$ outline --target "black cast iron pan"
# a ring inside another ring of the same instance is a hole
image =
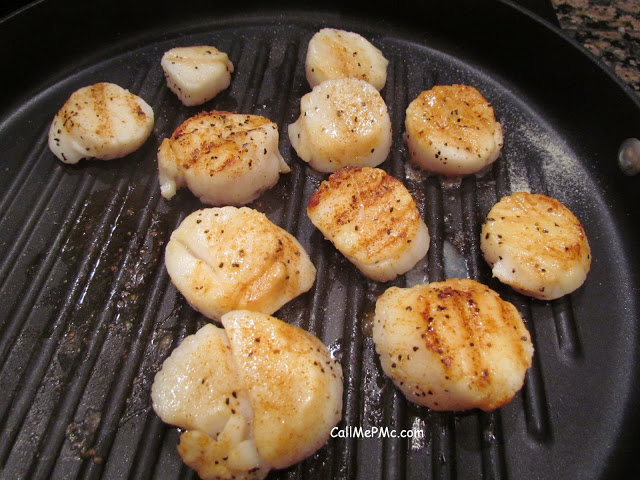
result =
[[[427,260],[392,284],[399,286],[463,275],[486,282],[519,307],[532,333],[537,353],[524,387],[512,403],[493,413],[440,414],[408,404],[381,372],[366,324],[376,298],[387,286],[367,281],[314,230],[302,208],[323,177],[309,169],[296,156],[283,133],[280,149],[293,171],[252,205],[298,237],[319,269],[315,288],[277,312],[279,317],[318,335],[341,359],[345,375],[344,426],[415,428],[426,432],[424,439],[333,439],[314,456],[299,465],[271,474],[272,478],[423,478],[606,479],[637,477],[638,427],[639,232],[638,179],[624,176],[617,168],[616,152],[623,139],[640,135],[640,103],[614,76],[550,24],[509,2],[426,2],[399,5],[351,2],[257,4],[141,2],[130,4],[44,0],[0,21],[0,39],[6,64],[0,109],[0,479],[124,478],[195,478],[175,452],[178,430],[163,424],[150,408],[149,390],[156,370],[178,342],[205,322],[170,285],[162,260],[165,242],[182,217],[201,206],[186,190],[169,202],[159,196],[155,158],[157,146],[182,120],[204,108],[263,114],[278,122],[282,133],[297,116],[299,97],[308,91],[303,71],[306,43],[314,32],[325,25],[359,32],[371,40],[390,59],[388,83],[383,92],[394,124],[394,147],[383,168],[404,181],[415,197],[433,237]],[[503,195],[522,188],[560,198],[583,221],[593,250],[593,265],[586,284],[571,296],[552,302],[531,301],[494,281],[479,252],[479,227],[490,207]],[[409,165],[403,137],[404,108],[422,89],[453,82],[473,84],[491,100],[506,133],[503,154],[490,171],[455,182],[425,175]],[[113,81],[145,98],[153,106],[157,120],[152,136],[140,150],[122,160],[63,165],[47,150],[46,135],[51,118],[73,90],[98,81]],[[165,86],[158,60],[167,48],[208,42],[229,53],[236,67],[231,87],[201,108],[184,108]]]

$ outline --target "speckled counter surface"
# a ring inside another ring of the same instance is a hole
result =
[[[562,29],[594,54],[615,71],[618,76],[640,95],[640,0],[551,0]]]

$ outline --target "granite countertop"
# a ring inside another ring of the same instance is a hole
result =
[[[604,62],[625,82],[640,96],[640,0],[551,0],[559,22],[563,30]]]

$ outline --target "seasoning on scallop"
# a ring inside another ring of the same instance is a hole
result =
[[[161,65],[169,88],[185,106],[201,105],[214,97],[230,85],[231,77],[234,67],[227,54],[211,46],[199,45],[198,46],[180,47],[173,48],[165,52],[161,60]]]
[[[165,265],[173,283],[195,309],[211,319],[218,320],[226,312],[239,309],[248,309],[270,314],[274,313],[287,302],[309,290],[315,281],[316,270],[304,249],[294,236],[273,223],[262,213],[247,207],[239,208],[229,206],[199,210],[187,216],[172,234],[165,251]]]
[[[142,98],[115,84],[103,82],[81,88],[72,93],[68,99],[54,117],[48,135],[48,144],[51,151],[64,163],[74,164],[85,158],[94,158],[102,160],[109,160],[124,157],[141,147],[150,135],[154,124],[154,111]]]
[[[486,286],[470,279],[450,279],[445,281],[419,285],[409,288],[390,287],[377,299],[373,323],[373,340],[383,369],[409,401],[439,411],[459,411],[477,408],[490,411],[509,403],[523,385],[526,372],[530,368],[534,349],[527,329],[516,308]]]
[[[342,415],[343,376],[341,367],[318,338],[303,330],[268,315],[249,311],[232,311],[221,318],[224,329],[207,324],[194,334],[187,337],[172,353],[156,376],[152,388],[153,408],[162,420],[186,430],[181,434],[178,451],[186,464],[195,469],[201,478],[245,478],[262,479],[273,469],[286,468],[312,455],[328,441],[331,429],[337,425]]]
[[[480,245],[485,259],[492,269],[493,275],[519,292],[543,300],[552,300],[573,292],[585,282],[591,263],[591,252],[584,227],[572,212],[559,201],[546,195],[518,192],[511,195],[503,197],[490,211],[482,227]]]
[[[303,96],[300,103],[300,117],[288,127],[289,139],[298,156],[316,170],[323,172],[333,172],[345,166],[376,166],[385,161],[390,151],[392,140],[391,123],[386,104],[377,90],[366,81],[350,78],[342,78],[323,82],[315,87],[311,92]]]
[[[181,434],[178,451],[184,462],[198,472],[202,479],[236,477],[260,479],[267,475],[269,467],[261,458],[256,447],[252,429],[252,417],[253,411],[248,393],[240,379],[227,334],[224,329],[207,323],[195,333],[186,337],[164,362],[160,371],[156,374],[152,387],[151,394],[154,411],[165,422],[186,430]]]
[[[411,102],[406,111],[405,127],[407,144],[412,161],[427,171],[451,176],[473,174],[492,163],[498,158],[503,142],[502,128],[495,116],[492,106],[475,87],[457,84],[448,86],[436,86],[429,90],[423,92]]]
[[[342,413],[343,374],[340,364],[333,358],[325,345],[311,333],[270,316],[248,311],[236,311],[223,316],[222,321],[228,336],[242,383],[247,387],[253,411],[253,431],[258,450],[265,461],[275,468],[285,468],[312,454],[328,440],[330,431],[340,420]]]
[[[382,52],[361,35],[353,32],[330,28],[324,28],[317,32],[311,39],[308,45],[305,65],[306,77],[309,84],[312,88],[326,80],[340,78],[357,78],[369,82],[378,90],[382,90],[386,82],[386,72],[388,60],[383,56]]]
[[[214,205],[244,205],[254,200],[278,182],[280,174],[291,172],[279,151],[279,135],[277,125],[263,116],[240,114],[221,111],[211,111],[198,114],[184,121],[169,138],[163,140],[158,151],[159,180],[163,197],[170,199],[175,195],[178,188],[185,186],[205,204]]]
[[[368,167],[346,167],[332,174],[327,180],[323,181],[308,203],[307,213],[311,221],[333,245],[366,276],[377,281],[390,281],[414,267],[416,263],[426,255],[429,247],[429,233],[412,196],[401,182],[381,169]]]

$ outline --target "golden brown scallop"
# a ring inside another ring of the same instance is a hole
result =
[[[239,208],[228,206],[199,210],[187,216],[172,234],[165,251],[165,265],[173,283],[195,309],[212,319],[219,320],[222,315],[231,310],[246,309],[272,314],[290,300],[309,290],[315,281],[316,270],[304,249],[295,237],[273,223],[262,213],[247,207]]]
[[[490,211],[481,231],[481,248],[485,258],[491,267],[495,277],[522,293],[543,300],[553,300],[576,290],[585,282],[591,263],[591,253],[584,227],[571,211],[559,201],[545,195],[519,192],[502,198]]]
[[[138,149],[147,139],[151,133],[154,123],[154,113],[151,107],[140,97],[113,83],[102,82],[79,89],[73,93],[54,117],[49,131],[48,144],[52,152],[65,163],[74,164],[84,158],[94,158],[104,160],[109,160],[123,157]]]
[[[515,307],[486,286],[469,279],[450,279],[445,281],[419,285],[409,288],[391,287],[377,300],[373,325],[373,337],[383,370],[411,402],[439,411],[456,411],[477,408],[490,411],[508,403],[522,387],[527,369],[531,366],[533,349],[529,333]]]
[[[414,200],[404,185],[381,169],[368,167],[347,167],[336,172],[321,184],[317,192],[312,195],[307,207],[307,213],[312,222],[336,248],[368,277],[377,281],[389,281],[408,271],[427,253],[429,246],[429,233]]]
[[[423,92],[411,102],[406,111],[405,125],[407,142],[411,158],[417,165],[426,170],[446,175],[464,175],[477,172],[497,159],[503,143],[502,129],[500,124],[496,119],[492,106],[474,86],[457,85],[437,86]]]
[[[159,180],[163,197],[170,199],[175,195],[177,188],[187,186],[203,203],[216,206],[229,205],[240,206],[251,202],[278,182],[280,174],[291,171],[278,150],[279,135],[277,125],[263,116],[238,114],[221,111],[211,111],[198,114],[184,121],[170,137],[163,140],[158,151]]]

